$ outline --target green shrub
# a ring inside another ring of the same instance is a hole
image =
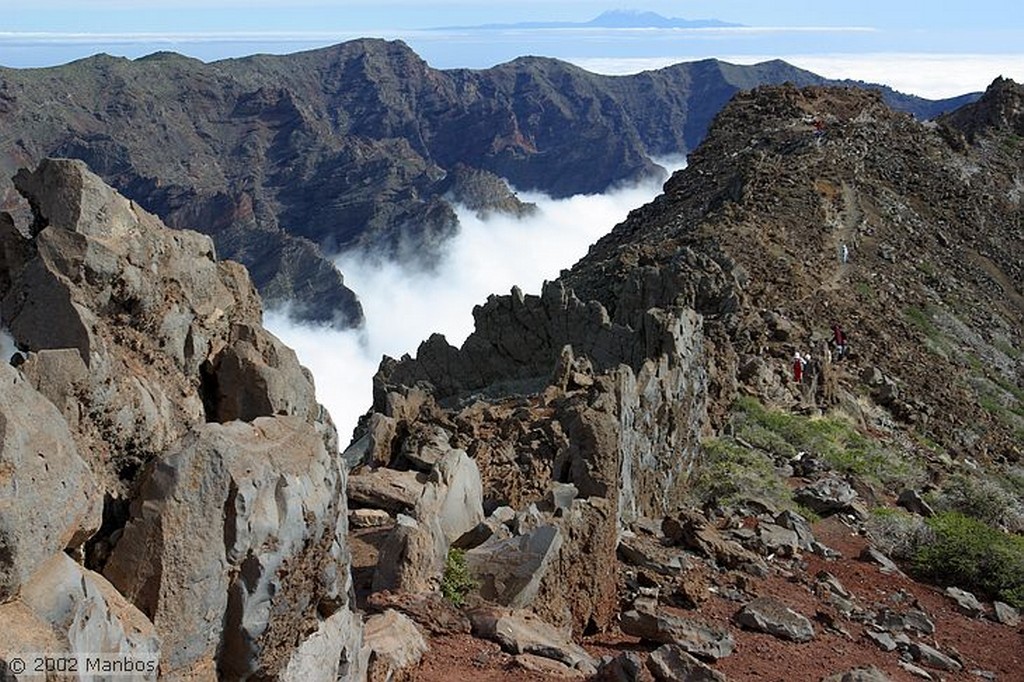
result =
[[[1017,489],[1017,483],[1010,474],[1001,477],[979,473],[954,475],[944,483],[940,489],[928,496],[929,503],[938,511],[954,511],[978,520],[989,526],[1000,527],[1012,532],[1024,532],[1024,490]]]
[[[920,577],[942,584],[979,592],[991,598],[997,598],[1018,607],[1024,607],[1024,538],[1007,534],[959,512],[944,512],[926,520],[928,535],[920,540],[913,557],[913,571]]]
[[[465,598],[470,592],[478,587],[478,583],[470,574],[466,562],[464,549],[450,548],[447,554],[446,562],[441,584],[441,590],[442,596],[456,607],[460,607],[464,604]]]

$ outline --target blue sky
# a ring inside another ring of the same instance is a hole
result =
[[[0,3],[6,31],[82,30],[108,32],[198,30],[219,31],[242,30],[362,30],[376,28],[419,28],[435,26],[537,20],[586,20],[602,11],[627,7],[687,18],[714,18],[754,25],[867,26],[896,29],[1022,29],[1024,14],[1015,3],[1004,0],[977,0],[970,2],[859,0],[852,2],[812,2],[792,0],[716,0],[613,2],[586,0],[518,0],[514,3],[489,0],[456,0],[445,2],[394,0],[167,0],[4,0]]]
[[[613,0],[609,2],[586,0],[467,0],[443,2],[400,0],[54,0],[0,0],[0,65],[16,67],[51,66],[100,52],[135,58],[157,50],[174,50],[208,61],[260,52],[283,53],[319,47],[362,36],[404,39],[433,66],[482,68],[525,54],[553,56],[612,74],[712,56],[740,63],[779,57],[824,75],[886,82],[907,91],[934,97],[981,89],[997,75],[1024,80],[1024,13],[1008,1],[938,2],[859,0],[852,2],[815,2],[788,0]],[[656,12],[665,16],[693,19],[713,18],[746,25],[745,29],[718,31],[509,31],[488,33],[425,30],[438,27],[533,21],[586,21],[607,10],[624,8]]]

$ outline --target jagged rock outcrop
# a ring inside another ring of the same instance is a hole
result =
[[[282,56],[262,55],[207,64],[171,53],[158,53],[133,61],[100,55],[55,69],[0,70],[0,127],[16,132],[0,146],[0,176],[6,178],[21,166],[52,156],[81,158],[114,187],[174,227],[202,230],[214,238],[219,254],[246,264],[265,299],[278,306],[291,301],[293,315],[323,323],[351,327],[362,320],[361,306],[329,259],[340,250],[365,247],[379,255],[421,256],[432,252],[458,228],[453,199],[475,210],[520,213],[529,209],[504,187],[503,177],[520,189],[536,189],[558,196],[605,191],[610,186],[660,172],[651,156],[678,155],[696,147],[715,114],[738,89],[765,83],[823,84],[827,80],[779,61],[743,67],[708,59],[626,77],[601,76],[552,59],[526,57],[482,71],[432,69],[401,41],[358,40],[326,48]],[[883,89],[890,102],[927,118],[963,102],[962,98],[932,102]],[[13,193],[0,182],[0,205],[9,209]]]
[[[159,661],[161,675],[240,678],[255,675],[293,679],[362,679],[366,672],[360,620],[349,604],[346,477],[331,420],[316,402],[311,378],[288,349],[260,326],[261,301],[241,265],[217,261],[209,237],[170,229],[107,186],[78,160],[44,160],[35,171],[20,171],[14,182],[35,211],[32,224],[19,227],[7,213],[0,222],[0,318],[19,347],[18,367],[0,365],[0,457],[7,481],[0,504],[0,607],[6,614],[0,659],[25,651],[141,655]],[[323,660],[313,667],[307,657],[315,654]]]

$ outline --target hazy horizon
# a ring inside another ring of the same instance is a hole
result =
[[[752,0],[671,2],[652,0],[629,4],[625,9],[654,12],[668,18],[719,20],[743,25],[736,27],[677,29],[637,28],[509,28],[498,30],[442,29],[436,27],[548,21],[588,22],[606,11],[625,8],[620,2],[584,2],[580,0],[501,2],[477,0],[414,3],[407,0],[301,0],[295,4],[277,0],[151,0],[142,10],[128,0],[39,0],[5,16],[4,30],[0,31],[0,67],[29,68],[55,66],[100,53],[136,58],[159,51],[173,51],[208,62],[260,53],[287,54],[366,37],[403,40],[434,68],[487,68],[527,54],[562,59],[598,73],[621,74],[712,57],[743,65],[778,58],[828,78],[849,78],[884,84],[903,92],[935,99],[983,90],[997,75],[1024,82],[1024,28],[1007,2],[980,0],[966,8],[907,3],[861,2],[854,7],[814,6],[783,0],[767,8]],[[13,3],[0,0],[0,9]]]

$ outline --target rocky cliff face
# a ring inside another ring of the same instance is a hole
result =
[[[245,263],[265,300],[275,304],[291,301],[298,317],[347,327],[362,320],[358,302],[324,255],[360,246],[384,253],[429,253],[458,228],[452,198],[480,210],[523,211],[498,176],[519,188],[542,190],[555,196],[600,192],[615,184],[660,172],[651,157],[685,153],[698,145],[715,113],[739,89],[769,83],[820,84],[824,79],[778,61],[744,68],[709,60],[627,77],[602,77],[554,60],[527,57],[483,71],[434,71],[402,43],[365,40],[283,57],[262,56],[205,64],[173,54],[158,54],[135,61],[99,56],[50,70],[0,70],[0,124],[11,133],[0,146],[0,176],[49,156],[81,158],[110,184],[173,227],[198,229],[212,236],[221,256]],[[959,99],[934,103],[886,91],[891,101],[923,118],[953,107]],[[12,187],[0,185],[8,209],[17,203]]]
[[[361,624],[349,605],[345,480],[333,424],[315,400],[312,380],[290,351],[261,327],[261,301],[243,267],[217,260],[209,236],[169,228],[106,185],[79,161],[46,159],[35,171],[20,171],[13,182],[33,209],[33,222],[19,225],[7,214],[0,215],[0,317],[20,348],[13,364],[0,365],[0,459],[4,473],[0,517],[0,618],[5,622],[0,647],[5,662],[23,652],[157,655],[162,676],[209,678],[362,679]]]

